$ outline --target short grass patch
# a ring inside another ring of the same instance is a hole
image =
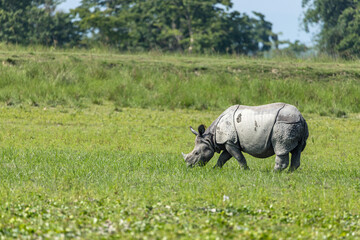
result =
[[[120,108],[112,103],[105,102],[101,105],[92,104],[85,108],[12,106],[2,107],[0,113],[0,216],[0,237],[5,238],[126,238],[130,239],[157,238],[211,239],[215,238],[286,239],[360,238],[360,152],[359,148],[360,120],[358,114],[351,114],[346,118],[325,117],[312,114],[305,114],[310,133],[307,147],[303,153],[300,169],[293,173],[273,173],[274,158],[258,159],[246,155],[251,171],[242,171],[234,160],[229,161],[222,169],[211,169],[217,159],[213,159],[206,167],[187,168],[179,153],[190,151],[193,147],[194,136],[189,130],[188,125],[196,126],[203,122],[208,126],[220,114],[220,110],[205,111],[191,110],[157,110],[133,108]]]

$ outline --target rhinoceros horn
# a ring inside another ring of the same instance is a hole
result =
[[[196,131],[190,126],[190,128],[191,132],[197,136],[198,136],[198,132]]]
[[[182,153],[182,155],[184,159],[185,161],[186,159],[187,154]]]

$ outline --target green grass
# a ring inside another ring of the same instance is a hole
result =
[[[66,50],[62,51],[43,49],[18,49],[14,46],[0,45],[0,101],[10,106],[27,105],[49,107],[61,106],[79,108],[89,107],[93,104],[101,105],[111,103],[118,108],[127,107],[159,109],[175,109],[222,110],[233,104],[256,105],[280,101],[296,105],[302,112],[341,117],[353,113],[360,113],[360,74],[359,61],[331,61],[327,59],[263,59],[234,56],[198,56],[171,54],[146,53],[140,54],[125,54],[113,53],[102,50]]]
[[[303,153],[300,169],[294,173],[273,173],[274,158],[258,159],[246,155],[251,171],[242,171],[235,160],[231,160],[221,169],[212,169],[216,158],[203,168],[187,168],[181,157],[180,151],[189,152],[193,147],[194,136],[188,129],[189,124],[195,126],[201,123],[210,124],[222,111],[174,110],[163,110],[128,108],[116,109],[110,103],[102,105],[91,105],[84,109],[66,107],[44,108],[26,106],[2,107],[0,113],[0,180],[0,236],[4,238],[119,238],[123,239],[164,238],[204,239],[225,238],[274,239],[309,239],[360,238],[360,172],[359,151],[360,119],[358,114],[352,114],[345,118],[322,117],[314,114],[305,114],[309,127],[310,135],[307,147]]]
[[[135,54],[121,54],[100,49],[84,50],[61,50],[0,44],[0,239],[12,238],[35,239],[39,238],[130,239],[175,239],[229,239],[360,239],[360,152],[359,148],[360,124],[360,78],[359,61],[349,61],[325,59],[262,59],[233,56],[202,56],[151,53]],[[189,125],[196,127],[203,122],[208,126],[224,109],[233,104],[257,105],[278,101],[294,104],[303,112],[309,126],[310,135],[299,170],[293,173],[273,173],[274,157],[259,160],[246,154],[250,171],[242,171],[235,160],[231,160],[221,169],[212,169],[218,155],[204,168],[187,168],[180,153],[192,151],[195,136],[189,131]]]

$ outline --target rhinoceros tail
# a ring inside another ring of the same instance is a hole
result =
[[[306,121],[301,115],[301,121],[304,127],[304,131],[302,141],[302,150],[300,151],[303,151],[304,150],[306,146],[306,142],[309,136],[308,126]]]

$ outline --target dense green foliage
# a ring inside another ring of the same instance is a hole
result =
[[[0,41],[3,42],[26,45],[31,44],[38,44],[56,46],[56,45],[63,46],[67,44],[73,44],[79,41],[79,36],[72,22],[69,14],[58,12],[55,13],[55,9],[59,2],[56,0],[34,0],[30,1],[26,0],[16,0],[16,1],[0,0]]]
[[[345,118],[331,118],[305,114],[309,126],[310,134],[307,147],[303,153],[301,167],[296,173],[273,173],[274,158],[256,159],[246,155],[251,171],[242,171],[233,158],[221,169],[213,169],[215,158],[204,168],[187,168],[181,157],[180,151],[189,152],[193,147],[194,136],[187,126],[202,123],[209,125],[222,111],[124,109],[115,112],[112,105],[94,105],[87,109],[59,107],[55,108],[21,107],[2,107],[0,113],[0,180],[0,238],[33,239],[43,238],[122,239],[173,239],[177,238],[192,239],[338,239],[342,238],[355,239],[360,238],[360,184],[359,140],[360,128],[359,114]]]
[[[360,2],[357,0],[303,0],[303,5],[306,9],[304,20],[307,31],[310,24],[321,24],[321,31],[319,35],[319,45],[322,50],[333,55],[337,54],[348,58],[353,56],[360,57]]]
[[[210,52],[227,52],[249,54],[253,54],[259,51],[265,51],[271,48],[272,40],[277,41],[277,35],[271,32],[272,24],[265,20],[265,16],[259,13],[255,13],[257,17],[253,18],[235,11],[230,11],[232,4],[231,0],[162,0],[154,0],[150,1],[140,0],[125,1],[121,0],[83,0],[81,6],[72,11],[77,23],[85,33],[91,33],[90,37],[94,40],[125,50],[151,50],[158,49],[170,51]]]
[[[155,52],[147,54],[118,54],[95,50],[91,52],[81,51],[47,51],[33,52],[29,49],[25,51],[0,51],[0,101],[10,105],[60,106],[86,107],[93,103],[101,105],[110,102],[117,108],[128,107],[173,109],[178,108],[207,109],[224,109],[233,104],[255,105],[281,101],[294,104],[307,113],[316,113],[330,116],[344,116],[350,113],[360,113],[360,72],[357,61],[332,62],[328,60],[306,60],[288,59],[270,60],[232,56],[210,56],[160,55]],[[12,46],[4,46],[4,50]]]
[[[122,50],[141,51],[155,50],[172,51],[205,52],[237,53],[253,55],[260,51],[268,51],[273,45],[277,46],[277,35],[272,32],[272,24],[265,20],[265,16],[256,12],[254,18],[236,11],[231,11],[232,4],[231,0],[198,0],[194,1],[184,0],[154,0],[150,1],[138,0],[127,1],[121,0],[84,0],[78,8],[71,10],[71,14],[55,11],[57,5],[62,1],[54,0],[25,0],[10,1],[0,0],[0,41],[5,42],[25,45],[34,44],[61,46],[81,46],[104,45]]]
[[[104,46],[115,48],[124,51],[132,51],[137,52],[150,51],[204,53],[231,53],[249,55],[253,56],[273,49],[278,49],[279,44],[288,44],[288,47],[271,55],[289,55],[299,57],[309,49],[298,41],[292,42],[279,40],[277,34],[272,31],[272,23],[266,20],[264,15],[253,11],[253,17],[232,9],[233,4],[231,0],[83,0],[78,8],[71,9],[70,13],[57,12],[56,7],[64,0],[20,0],[12,1],[0,0],[0,42],[25,45],[34,44],[39,45],[68,47],[79,46],[83,47]],[[347,58],[360,57],[360,2],[356,0],[302,0],[302,4],[305,11],[303,21],[306,32],[313,24],[319,24],[321,29],[317,39],[320,52]]]

